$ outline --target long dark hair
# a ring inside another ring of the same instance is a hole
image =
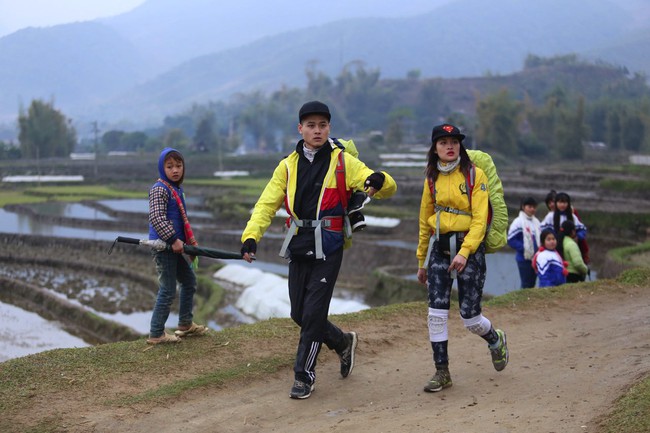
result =
[[[427,178],[431,179],[435,183],[439,174],[438,166],[438,162],[439,158],[436,149],[436,143],[432,143],[432,144],[427,155],[427,165],[425,170],[425,174]],[[468,173],[472,163],[468,153],[463,144],[460,140],[460,148],[459,152],[460,160],[460,168],[464,173]]]
[[[562,223],[560,231],[557,233],[559,234],[558,239],[558,245],[557,250],[564,259],[564,255],[563,242],[565,237],[572,237],[573,232],[576,230],[575,225],[572,219],[568,219]]]
[[[561,218],[560,212],[557,207],[557,201],[567,201],[568,205],[565,211],[567,219],[573,222],[573,211],[570,198],[568,194],[564,192],[560,192],[556,194],[555,201],[555,210],[553,216],[553,223],[555,232],[558,233],[561,231],[560,220],[560,216]]]

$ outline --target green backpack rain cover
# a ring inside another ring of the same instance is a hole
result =
[[[504,193],[502,183],[497,173],[496,167],[490,155],[480,150],[468,150],[471,161],[485,173],[488,179],[489,200],[491,213],[491,217],[485,239],[486,249],[486,253],[492,253],[497,251],[507,244],[508,212],[504,197]]]

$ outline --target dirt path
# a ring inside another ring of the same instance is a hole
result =
[[[612,404],[631,384],[650,371],[650,289],[627,287],[608,294],[590,294],[587,288],[580,290],[581,296],[568,301],[550,301],[541,308],[512,308],[485,309],[485,313],[497,326],[506,329],[510,348],[510,363],[502,373],[494,372],[486,347],[479,338],[466,332],[457,316],[450,321],[450,350],[453,387],[435,394],[423,393],[422,387],[432,372],[431,354],[425,326],[410,318],[402,323],[390,323],[383,329],[359,329],[360,341],[354,373],[343,381],[338,374],[338,360],[329,352],[321,354],[315,391],[309,399],[300,401],[287,398],[293,372],[284,370],[266,380],[230,386],[224,389],[198,391],[173,404],[140,411],[130,408],[87,413],[77,407],[84,431],[107,432],[123,431],[148,432],[481,432],[489,433],[528,432],[542,433],[596,432],[598,417],[608,412]]]

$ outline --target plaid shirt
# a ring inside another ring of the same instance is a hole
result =
[[[149,193],[149,222],[155,230],[160,238],[166,242],[171,243],[178,237],[175,231],[172,223],[167,217],[167,210],[169,198],[169,194],[165,187],[157,186],[151,189]]]

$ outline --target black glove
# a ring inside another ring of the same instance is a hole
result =
[[[364,187],[367,190],[370,186],[376,190],[380,190],[382,188],[385,178],[384,173],[378,172],[374,172],[365,180]]]
[[[257,245],[255,240],[251,238],[249,238],[245,240],[246,241],[242,244],[241,251],[242,257],[247,253],[254,255],[256,253]]]

